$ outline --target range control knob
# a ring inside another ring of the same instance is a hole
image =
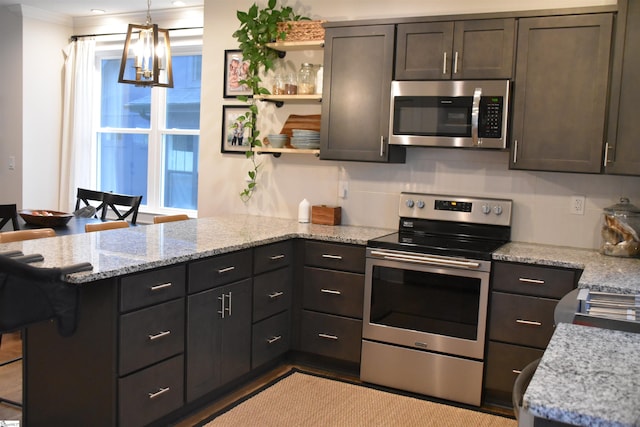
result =
[[[425,202],[421,200],[418,200],[416,204],[419,209],[423,209],[425,206]]]
[[[494,205],[493,212],[497,215],[501,215],[503,211],[503,210],[502,206],[498,205],[496,205],[495,207]]]
[[[488,204],[483,204],[481,208],[483,214],[488,215],[490,212],[491,214],[491,206],[487,205]]]
[[[414,206],[414,201],[412,199],[408,199],[407,201],[406,199],[406,206],[409,208],[413,208]]]

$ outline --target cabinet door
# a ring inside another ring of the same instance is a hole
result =
[[[328,28],[325,33],[323,102],[322,109],[320,158],[331,160],[346,160],[380,162],[405,162],[405,148],[398,146],[388,146],[388,139],[391,83],[393,66],[394,32],[394,25]]]
[[[618,21],[616,31],[615,49],[612,76],[612,83],[608,138],[606,172],[613,174],[640,175],[640,144],[637,138],[640,133],[640,121],[637,117],[637,101],[640,96],[640,37],[640,1],[618,0]]]
[[[240,282],[216,288],[189,296],[187,304],[187,337],[186,350],[187,364],[186,394],[188,403],[249,370],[250,365],[251,315],[251,279],[246,279]]]
[[[601,171],[607,96],[607,88],[613,15],[608,14],[586,15],[520,19],[519,23],[516,68],[516,82],[514,95],[513,140],[510,164],[511,169],[524,169],[554,171],[596,173]]]
[[[456,22],[454,32],[451,70],[453,79],[512,79],[515,41],[515,19],[495,19],[493,20],[473,20]]]
[[[399,24],[397,30],[395,78],[397,80],[451,79],[451,54],[453,41],[454,27],[454,22],[432,22],[425,23]]]

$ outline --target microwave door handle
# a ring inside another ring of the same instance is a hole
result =
[[[479,124],[480,102],[482,94],[482,88],[475,88],[473,99],[472,107],[471,122],[471,130],[473,145],[478,147],[479,143],[479,136],[478,134]]]

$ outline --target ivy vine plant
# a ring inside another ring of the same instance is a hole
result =
[[[254,96],[238,96],[238,100],[249,103],[249,111],[237,119],[238,125],[244,125],[249,131],[249,149],[245,152],[246,158],[251,161],[251,167],[248,173],[249,180],[247,186],[240,194],[243,201],[248,201],[252,196],[256,187],[258,172],[260,165],[257,161],[254,148],[263,146],[257,126],[258,112],[255,95],[266,95],[270,94],[269,90],[261,86],[262,81],[260,74],[273,69],[278,55],[276,51],[268,47],[267,43],[286,39],[286,31],[279,30],[278,23],[299,20],[308,20],[309,18],[294,14],[292,7],[276,7],[277,0],[268,0],[267,8],[259,8],[255,3],[246,11],[237,11],[237,17],[240,22],[240,28],[233,33],[233,37],[239,42],[239,48],[242,52],[243,59],[249,63],[247,76],[239,83],[249,88]]]

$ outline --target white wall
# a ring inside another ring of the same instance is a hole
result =
[[[503,152],[486,152],[424,148],[408,148],[406,164],[397,165],[323,161],[308,155],[261,156],[261,170],[256,195],[245,205],[238,196],[244,187],[248,161],[242,156],[220,153],[222,104],[241,104],[223,97],[223,50],[238,48],[232,34],[239,26],[236,16],[236,10],[248,10],[254,0],[240,0],[233,2],[205,1],[205,19],[201,129],[199,216],[208,216],[223,213],[246,213],[295,218],[299,201],[305,197],[313,204],[341,205],[343,209],[343,224],[397,228],[398,194],[402,191],[413,191],[509,198],[515,201],[512,240],[590,248],[599,247],[600,215],[603,207],[614,204],[623,194],[640,206],[640,177],[631,177],[515,171],[508,170],[508,154]],[[444,2],[437,0],[413,0],[394,3],[393,8],[384,0],[309,0],[294,3],[294,10],[315,19],[342,20],[370,19],[391,17],[490,12],[608,5],[615,4],[615,0],[566,0],[561,2],[549,0],[532,0],[517,2],[506,0]],[[286,105],[276,113],[271,105],[261,116],[260,128],[278,130],[288,114],[307,114],[320,112],[318,107],[301,108]],[[569,214],[569,199],[571,195],[586,195],[586,213],[582,216]],[[348,180],[349,193],[346,199],[337,198],[338,180]]]

